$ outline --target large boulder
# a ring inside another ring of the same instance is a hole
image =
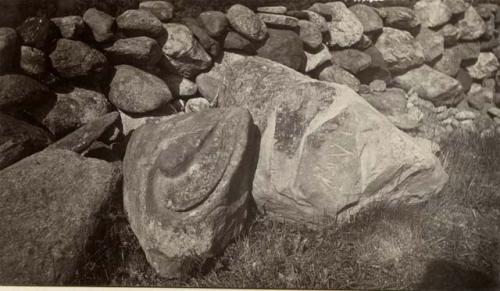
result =
[[[22,75],[14,74],[0,75],[0,109],[10,108],[22,106],[31,107],[41,101],[49,100],[53,96],[48,87],[29,77]]]
[[[52,143],[52,138],[50,134],[42,129],[7,115],[0,113],[0,170],[1,170],[30,155],[45,148]]]
[[[17,67],[19,62],[20,52],[20,42],[17,35],[16,31],[12,28],[2,27],[0,30],[0,75],[11,71]]]
[[[165,57],[163,61],[165,67],[173,72],[188,78],[193,78],[201,72],[210,68],[212,64],[212,59],[208,53],[203,48],[199,42],[195,38],[191,30],[187,27],[185,25],[173,23],[168,23],[163,25],[167,32],[168,37],[162,48],[163,53]]]
[[[136,37],[132,38],[128,38],[117,40],[112,46],[105,49],[106,55],[112,64],[117,65],[126,64],[135,66],[141,68],[147,68],[156,65],[161,60],[162,54],[161,48],[155,40],[148,37]]]
[[[259,47],[257,50],[257,55],[280,63],[302,72],[305,68],[306,62],[306,56],[304,52],[302,41],[297,33],[289,30],[268,29],[269,36],[266,40],[263,46]]]
[[[115,106],[121,110],[131,113],[144,113],[153,111],[165,105],[172,100],[172,95],[168,87],[160,78],[134,67],[127,65],[120,65],[116,67],[116,72],[110,84],[109,99]]]
[[[490,52],[481,52],[478,57],[477,62],[467,67],[467,70],[472,78],[477,79],[483,79],[493,77],[498,69],[500,64],[498,60],[494,54]]]
[[[376,41],[375,46],[381,53],[385,61],[390,72],[396,74],[405,72],[424,63],[425,60],[422,47],[419,42],[417,42],[409,32],[404,31],[388,27],[385,27],[382,33]]]
[[[147,124],[134,132],[128,145],[124,162],[124,204],[132,229],[138,238],[148,261],[165,278],[177,278],[190,273],[189,267],[197,259],[206,259],[220,254],[231,240],[242,231],[246,224],[249,211],[250,194],[258,145],[258,133],[247,110],[236,108],[205,111],[174,116],[166,121]]]
[[[463,90],[462,86],[457,80],[426,65],[424,65],[395,78],[394,80],[395,84],[407,91],[412,89],[423,99],[431,101],[435,106],[448,105],[455,105],[459,103],[462,96]]]
[[[362,39],[364,29],[362,24],[356,15],[352,11],[348,9],[344,3],[339,1],[337,2],[331,2],[327,3],[331,17],[331,21],[326,24],[329,30],[330,38],[329,45],[333,47],[347,48],[352,46]]]
[[[257,41],[261,41],[265,39],[267,35],[267,28],[265,24],[260,17],[247,7],[239,4],[235,4],[229,8],[226,14],[228,20],[233,29],[237,32],[252,40]]]
[[[37,121],[42,124],[54,135],[60,137],[88,123],[97,119],[110,111],[111,105],[104,94],[91,90],[77,87],[65,86],[66,87],[57,88],[56,93],[57,97],[55,101],[46,102],[34,108],[32,113]]]
[[[65,39],[60,39],[57,43],[55,50],[49,56],[53,67],[63,78],[82,78],[87,77],[98,78],[96,77],[107,73],[109,68],[108,66],[107,59],[102,53],[97,50],[90,47],[86,44],[80,41]]]
[[[452,15],[452,10],[441,0],[419,0],[414,6],[414,10],[417,17],[423,27],[427,27],[432,28],[441,26],[449,21]]]
[[[99,212],[118,187],[121,175],[119,167],[103,161],[84,158],[73,152],[62,150],[46,150],[29,157],[5,169],[0,172],[0,197],[2,201],[0,231],[4,234],[0,238],[0,268],[0,281],[2,285],[57,285],[68,284],[72,278],[84,253],[87,241],[97,228]]]
[[[146,37],[156,38],[161,36],[165,31],[160,20],[150,12],[145,10],[128,10],[116,18],[117,27],[124,33],[128,36],[131,37],[148,36]]]
[[[404,205],[425,201],[442,189],[447,180],[447,176],[436,157],[432,153],[419,148],[410,137],[397,129],[383,116],[352,90],[342,85],[314,80],[277,63],[256,57],[249,57],[231,63],[224,71],[224,78],[227,82],[218,98],[221,107],[242,106],[249,109],[262,135],[258,164],[253,185],[253,194],[258,206],[263,212],[280,219],[313,223],[326,216],[335,217],[341,222],[363,209],[379,203]]]
[[[457,25],[459,29],[460,33],[459,34],[459,38],[463,40],[475,40],[481,37],[486,31],[486,25],[484,21],[478,13],[474,7],[470,6],[465,12],[464,18],[459,21]]]
[[[113,31],[115,22],[115,18],[101,11],[94,8],[89,8],[83,15],[83,20],[91,30],[95,41],[98,42],[104,42],[108,41],[112,39],[114,35]]]

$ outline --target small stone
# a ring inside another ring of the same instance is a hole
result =
[[[117,65],[126,64],[135,66],[141,68],[147,68],[156,65],[160,60],[162,56],[161,48],[155,40],[148,37],[144,37],[126,38],[117,40],[112,46],[105,49],[104,50],[108,58],[113,65]]]
[[[187,113],[196,112],[200,112],[206,110],[210,108],[210,104],[208,100],[200,97],[201,98],[194,98],[187,100],[185,107],[185,112]]]
[[[378,8],[379,11],[383,13],[384,25],[398,29],[407,30],[412,30],[420,26],[420,22],[412,9],[405,7],[386,7],[382,8]]]
[[[460,31],[460,39],[465,40],[475,40],[481,37],[485,33],[486,29],[486,25],[484,21],[474,8],[474,7],[470,6],[466,11],[463,19],[458,22],[457,26]]]
[[[266,6],[262,7],[258,7],[257,10],[257,11],[263,13],[280,14],[284,14],[287,12],[287,8],[284,6]]]
[[[47,71],[47,59],[43,51],[35,48],[26,46],[21,46],[21,57],[20,66],[23,71],[28,75],[39,76]]]
[[[190,80],[178,75],[172,74],[166,74],[160,77],[165,82],[172,93],[173,97],[178,98],[186,98],[192,96],[196,94],[198,90],[196,83]]]
[[[467,120],[471,120],[476,118],[476,116],[473,112],[469,111],[461,111],[456,114],[455,113],[455,118],[460,121]]]
[[[382,80],[373,80],[369,85],[371,91],[376,92],[383,92],[386,90],[387,86],[386,82]]]
[[[93,34],[94,38],[96,42],[105,42],[111,40],[114,35],[113,32],[113,27],[115,22],[115,18],[101,11],[94,8],[90,8],[84,13],[83,18],[84,22],[89,26]]]
[[[85,22],[81,16],[67,16],[63,17],[52,18],[51,20],[58,28],[63,38],[72,39],[77,39],[81,37],[85,31],[86,27],[85,26]]]
[[[165,33],[165,31],[160,20],[158,18],[148,11],[142,10],[127,10],[116,18],[117,27],[128,36],[131,37],[145,36],[153,38],[157,38],[161,36]]]
[[[497,71],[500,65],[498,60],[494,54],[490,52],[481,52],[475,64],[467,67],[467,70],[472,78],[481,80],[482,79],[493,77],[495,72]]]
[[[314,50],[318,49],[322,45],[323,37],[321,31],[318,26],[318,25],[310,21],[304,20],[299,20],[298,25],[300,27],[300,31],[299,35],[307,49]]]
[[[289,30],[281,30],[268,28],[269,36],[266,41],[261,47],[257,49],[257,55],[261,57],[269,59],[287,66],[299,71],[303,71],[305,68],[307,60],[303,47],[302,41],[298,35],[294,32]]]
[[[318,27],[322,33],[327,32],[329,31],[328,24],[325,18],[319,14],[315,12],[306,10],[301,11],[305,13],[308,15],[309,22],[310,21],[318,26]]]
[[[289,29],[293,29],[297,27],[298,27],[298,21],[300,21],[296,18],[284,15],[277,14],[263,13],[257,13],[258,17],[267,25],[265,26],[271,27]]]
[[[159,19],[159,20],[163,22],[167,22],[173,18],[174,14],[174,7],[172,3],[164,1],[144,1],[139,4],[139,8],[140,10],[144,10],[149,12]]]
[[[443,3],[448,6],[452,13],[455,15],[463,14],[467,8],[467,4],[463,1],[465,0],[443,0]]]
[[[495,107],[491,107],[488,109],[488,113],[492,116],[498,118],[500,118],[500,108]]]
[[[239,34],[235,32],[229,31],[226,36],[224,42],[224,49],[231,51],[235,51],[244,53],[249,54],[253,54],[256,52],[256,48],[254,44],[250,41]]]
[[[363,35],[363,26],[359,19],[352,11],[348,9],[344,3],[339,1],[337,2],[330,2],[326,4],[330,9],[329,13],[331,14],[332,18],[331,22],[327,23],[327,26],[329,30],[330,37],[329,46],[334,47],[346,48],[350,47],[359,41]]]

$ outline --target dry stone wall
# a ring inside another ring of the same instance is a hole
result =
[[[413,7],[389,6],[377,8],[357,3],[348,6],[343,2],[315,3],[305,10],[290,10],[283,6],[266,6],[253,9],[237,3],[224,11],[205,11],[193,17],[176,17],[173,4],[162,1],[145,1],[115,17],[92,7],[80,15],[28,18],[16,28],[0,27],[0,180],[12,186],[0,191],[6,207],[0,208],[0,216],[22,217],[40,209],[36,202],[21,207],[15,197],[34,199],[31,193],[51,194],[43,201],[51,207],[68,209],[67,216],[96,213],[119,185],[119,169],[123,169],[124,204],[132,227],[152,267],[169,279],[189,274],[191,262],[219,255],[228,243],[245,229],[255,200],[261,214],[314,225],[324,216],[344,221],[376,204],[405,206],[424,202],[443,188],[448,178],[435,154],[438,150],[437,142],[455,130],[500,135],[500,80],[499,5],[488,4],[471,5],[461,0],[419,0]],[[0,240],[0,251],[32,244],[55,246],[33,250],[44,264],[52,259],[54,249],[61,248],[61,266],[26,283],[53,284],[70,280],[75,256],[82,250],[82,241],[59,241],[33,236],[24,229],[8,240]],[[62,217],[39,213],[25,223],[40,221],[72,234],[90,234],[96,221],[86,215],[79,224],[68,225]],[[97,179],[93,175],[107,178],[81,195],[101,197],[97,202],[72,209],[65,204],[79,199],[64,199],[59,195],[78,194],[78,188]],[[92,169],[99,158],[99,173],[82,169],[78,179],[67,181],[51,170],[71,168],[73,160]],[[12,278],[29,271],[18,264],[11,273],[0,273],[0,283],[20,283]],[[26,263],[26,258],[10,254],[9,263]],[[40,171],[54,183],[46,183],[37,176]],[[8,223],[0,224],[1,231],[14,231]],[[9,204],[20,211],[9,211]]]

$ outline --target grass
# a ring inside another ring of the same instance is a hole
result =
[[[224,255],[209,264],[213,267],[208,270],[200,263],[198,270],[189,278],[170,281],[159,278],[147,263],[144,255],[126,220],[122,210],[121,199],[117,197],[104,216],[101,231],[93,240],[73,284],[82,285],[189,287],[270,288],[386,289],[429,289],[433,288],[488,289],[497,286],[500,273],[500,162],[499,137],[480,138],[476,135],[455,134],[443,142],[441,158],[450,176],[449,182],[442,193],[430,200],[426,205],[412,209],[385,209],[380,207],[361,214],[345,226],[327,226],[317,231],[311,231],[303,226],[270,221],[263,217],[258,217],[247,234],[229,246]]]

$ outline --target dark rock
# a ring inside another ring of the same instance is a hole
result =
[[[221,45],[210,36],[205,29],[200,26],[196,20],[196,19],[188,17],[184,17],[186,18],[182,18],[181,22],[189,28],[205,50],[213,57],[215,57],[219,55],[221,51]]]
[[[48,87],[31,78],[22,75],[10,74],[0,76],[0,109],[23,106],[28,107],[32,107],[41,101],[48,100],[53,96]]]
[[[49,44],[51,40],[55,38],[55,32],[54,27],[48,18],[44,17],[32,17],[25,20],[17,29],[17,31],[23,44],[29,46],[35,47],[39,49],[43,49]]]
[[[153,38],[157,38],[161,36],[165,33],[165,31],[160,20],[158,18],[148,11],[142,10],[128,10],[116,18],[117,27],[125,34],[130,37],[134,37],[145,36]]]
[[[229,31],[226,36],[224,42],[224,49],[231,51],[235,51],[247,54],[255,54],[257,48],[256,47],[254,43],[245,38],[241,35],[235,32]]]
[[[0,74],[11,72],[18,67],[20,55],[20,42],[16,32],[13,28],[3,27],[0,30]]]
[[[34,76],[40,76],[47,72],[47,59],[44,52],[38,49],[31,47],[26,46],[22,46],[21,49],[20,67],[26,74]]]
[[[305,69],[306,59],[303,47],[302,41],[298,35],[294,31],[272,29],[268,29],[269,36],[264,45],[257,49],[257,55],[272,60],[290,67],[298,71],[302,71]]]

